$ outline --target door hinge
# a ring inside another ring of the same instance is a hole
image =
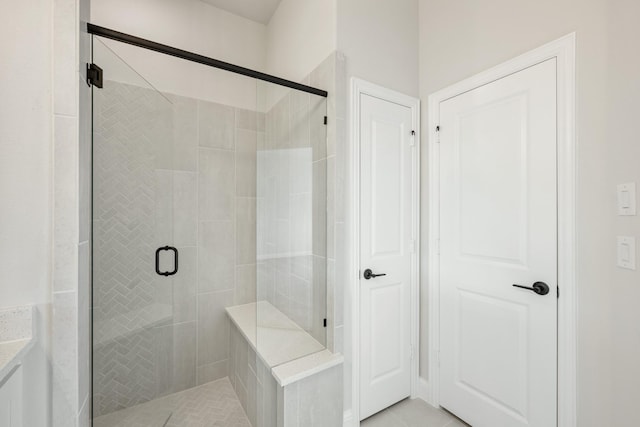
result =
[[[326,125],[328,124],[328,117],[326,116],[324,116],[323,124]]]
[[[87,82],[88,86],[94,86],[98,88],[103,88],[103,71],[100,67],[95,64],[91,63],[92,64],[87,64]]]
[[[413,360],[414,356],[414,350],[412,345],[410,345],[409,350],[409,356],[410,360]]]
[[[410,242],[410,253],[415,253],[416,251],[416,242],[413,238]]]
[[[439,143],[440,143],[440,126],[438,126],[440,125],[436,126],[436,142]]]
[[[415,130],[413,130],[411,131],[410,146],[414,146],[415,144],[415,134],[416,136]]]
[[[559,300],[560,293],[559,286],[557,286],[557,297]]]
[[[324,318],[323,321],[323,327],[327,328],[325,327],[327,327],[327,318]]]

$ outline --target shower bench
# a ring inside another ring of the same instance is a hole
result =
[[[270,427],[319,426],[326,427],[342,425],[343,414],[342,409],[342,373],[343,355],[332,353],[292,320],[267,301],[230,307],[225,310],[231,321],[230,344],[230,380],[253,427]]]

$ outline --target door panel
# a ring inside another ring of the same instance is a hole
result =
[[[522,262],[525,234],[526,206],[526,166],[527,156],[526,137],[522,131],[526,126],[526,97],[522,93],[508,99],[490,103],[483,108],[467,112],[459,117],[456,127],[459,131],[459,155],[458,164],[460,176],[472,178],[460,181],[460,216],[461,250],[464,255],[510,262]],[[502,124],[496,127],[493,117],[501,117]]]
[[[401,340],[403,324],[402,314],[399,309],[402,305],[403,294],[402,283],[394,283],[375,287],[369,293],[370,299],[369,304],[372,314],[370,327],[371,335],[371,370],[370,379],[372,385],[400,372],[403,366]]]
[[[412,157],[411,136],[412,113],[410,108],[363,94],[361,100],[361,201],[361,221],[360,262],[361,270],[370,269],[375,273],[387,274],[367,280],[361,276],[360,325],[361,348],[360,373],[360,417],[363,419],[409,396],[410,392],[410,295],[411,261],[410,257],[411,229],[411,189]]]
[[[489,296],[460,290],[458,296],[458,324],[455,329],[458,334],[457,340],[459,344],[458,351],[455,356],[457,367],[455,381],[471,392],[496,404],[507,410],[521,415],[526,411],[527,343],[527,309],[525,305],[499,299]],[[499,330],[494,328],[495,322],[503,326]],[[502,357],[495,357],[495,353],[499,353]]]
[[[399,173],[389,173],[392,171],[397,172],[402,170],[402,152],[397,147],[402,141],[402,134],[407,131],[404,127],[382,117],[373,117],[371,125],[371,201],[372,205],[370,234],[371,238],[371,257],[381,257],[401,254],[402,236],[401,232],[403,219],[402,212],[402,192],[403,176]]]
[[[441,313],[440,367],[441,405],[476,427],[552,426],[556,424],[557,270],[556,63],[553,59],[440,103],[440,257]],[[530,286],[537,281],[545,282],[552,290],[548,295],[541,295],[512,285]]]

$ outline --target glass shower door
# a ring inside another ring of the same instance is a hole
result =
[[[182,322],[175,310],[174,295],[178,286],[193,273],[182,264],[185,253],[176,241],[175,226],[178,216],[174,214],[176,203],[183,202],[175,195],[181,182],[174,171],[173,102],[154,88],[121,59],[100,38],[94,38],[93,49],[94,63],[104,69],[104,88],[93,88],[93,412],[94,426],[165,426],[173,413],[173,401],[161,398],[183,388],[183,383],[192,383],[191,373],[180,372],[186,358],[196,357],[187,350],[195,344],[195,326]]]

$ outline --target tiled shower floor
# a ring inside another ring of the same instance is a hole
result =
[[[94,422],[94,427],[252,427],[238,399],[228,378],[219,380],[167,396],[142,404],[96,418]]]

